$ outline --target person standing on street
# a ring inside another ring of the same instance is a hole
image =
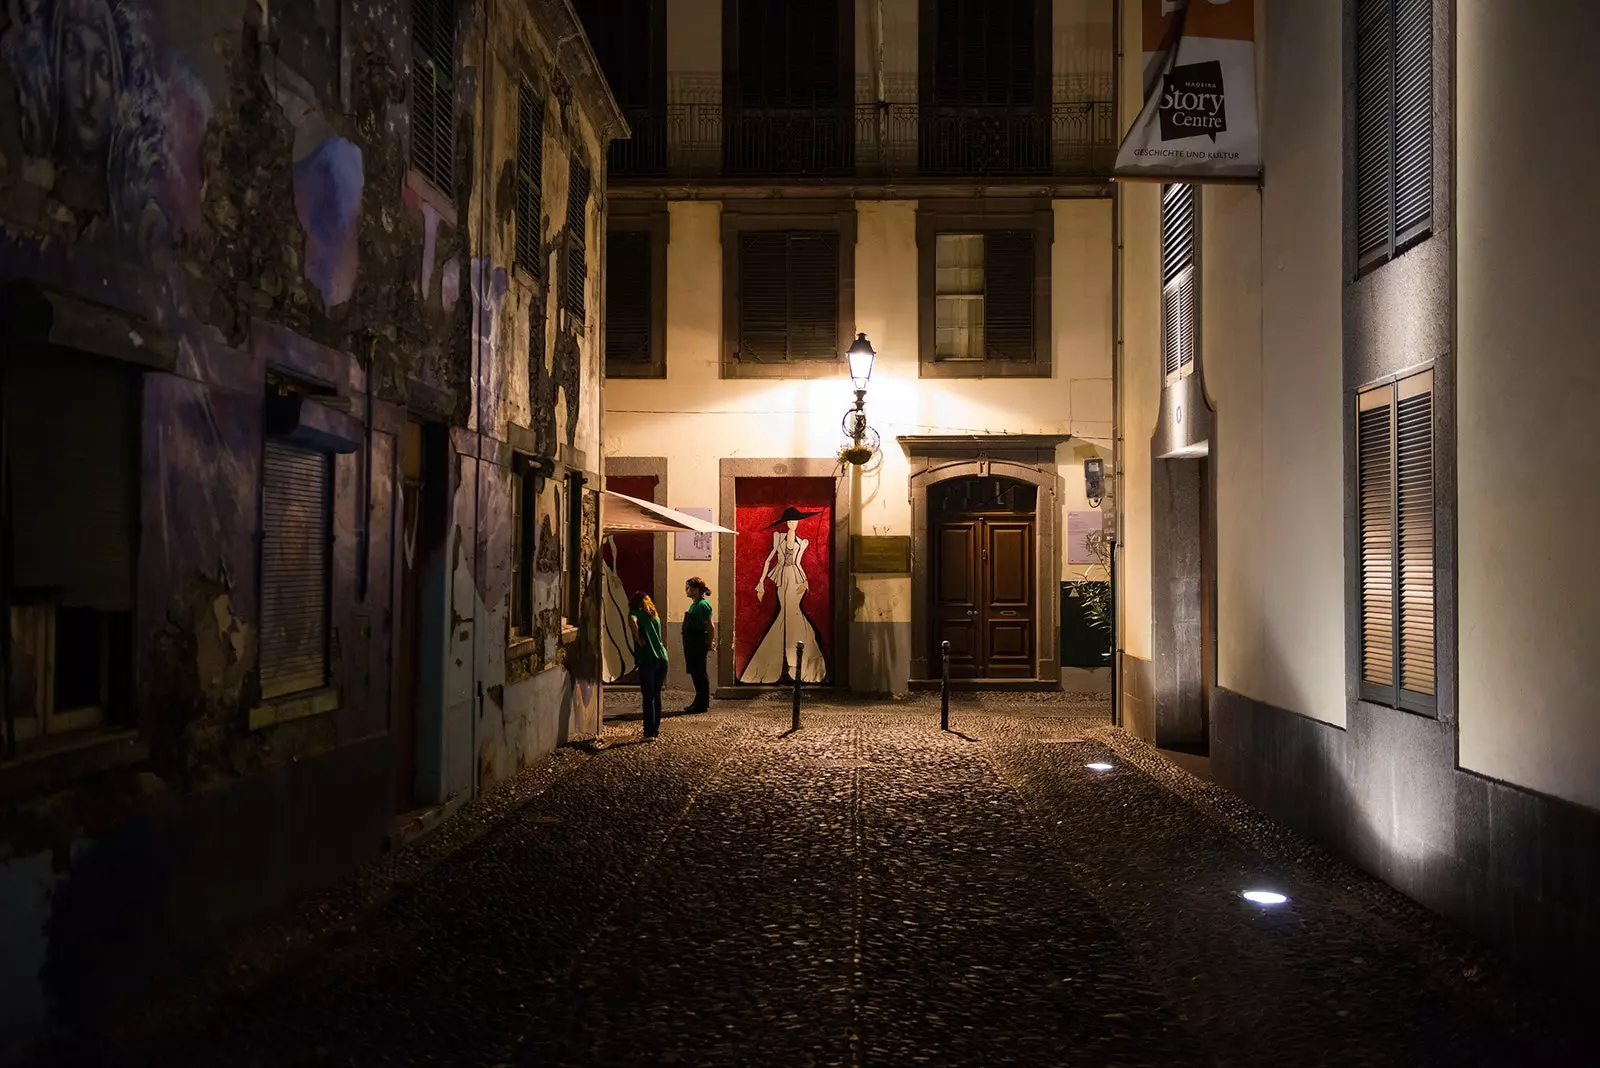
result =
[[[645,740],[652,741],[659,735],[662,716],[661,696],[668,665],[668,655],[663,640],[659,614],[651,598],[641,591],[633,594],[629,603],[630,610],[629,623],[634,645],[635,659],[643,706],[643,731]]]
[[[681,711],[684,715],[708,711],[710,698],[707,660],[709,652],[716,648],[716,633],[710,596],[712,591],[699,577],[692,577],[686,581],[685,592],[691,603],[683,618],[682,641],[687,670],[694,685],[695,695],[693,702]]]

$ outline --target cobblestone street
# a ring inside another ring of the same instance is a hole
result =
[[[783,702],[722,703],[709,714],[667,719],[659,744],[639,744],[637,720],[613,723],[604,749],[569,749],[466,808],[428,839],[368,866],[349,886],[295,906],[118,1026],[125,1062],[171,1065],[1109,1065],[1592,1064],[1560,1039],[1562,1013],[1492,955],[1384,886],[1350,870],[1109,726],[1103,704],[1059,696],[959,701],[948,734],[939,732],[936,701],[810,708],[793,736]],[[1239,898],[1252,886],[1284,892],[1289,903],[1268,909]],[[100,1057],[82,1049],[51,1051],[58,1061]]]

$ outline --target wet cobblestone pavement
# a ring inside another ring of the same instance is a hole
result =
[[[1110,727],[1101,702],[1057,696],[961,699],[945,735],[933,701],[807,708],[801,732],[788,734],[788,708],[776,700],[721,704],[711,714],[668,718],[660,743],[639,744],[637,721],[612,724],[603,750],[567,750],[475,803],[417,846],[372,864],[346,887],[296,904],[114,1028],[118,1054],[80,1047],[49,1050],[50,1061],[174,1065],[1416,1065],[1595,1064],[1585,1047],[1563,1042],[1572,1018],[1498,959],[1387,888],[1347,868]],[[1251,885],[1283,891],[1290,903],[1268,910],[1239,899]]]

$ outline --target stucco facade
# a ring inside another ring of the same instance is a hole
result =
[[[4,573],[13,626],[11,687],[0,755],[0,1053],[52,1022],[66,1026],[133,992],[169,948],[194,945],[308,887],[330,883],[379,850],[407,811],[445,808],[511,774],[561,741],[599,730],[598,609],[587,579],[597,544],[606,145],[626,128],[567,3],[256,4],[33,0],[0,20],[0,273],[6,278],[3,347],[15,552]],[[101,701],[67,715],[37,694],[81,638],[65,628],[69,611],[102,621]],[[515,635],[509,622],[515,477],[531,482],[524,541],[531,602]],[[311,688],[279,682],[284,617],[315,630]],[[519,226],[517,168],[529,127],[538,131],[542,212]],[[307,529],[321,570],[287,587],[270,578],[302,563],[279,544]],[[328,480],[285,489],[274,465],[285,454]],[[593,193],[568,210],[569,174],[589,173]],[[566,488],[572,524],[564,530],[555,496]]]

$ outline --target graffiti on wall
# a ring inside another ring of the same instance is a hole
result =
[[[656,586],[655,561],[655,539],[664,535],[634,531],[606,535],[602,543],[603,607],[603,681],[630,684],[636,682],[627,607],[633,592],[645,592],[654,598]],[[606,476],[606,489],[644,500],[655,500],[657,479],[652,476]],[[657,608],[665,614],[668,606],[658,604]]]
[[[185,66],[153,45],[145,13],[131,0],[16,0],[11,6],[11,23],[0,40],[0,54],[15,80],[25,179],[47,191],[76,215],[87,238],[107,237],[124,251],[152,255],[170,249],[176,234],[199,223],[198,148],[210,111],[209,97]]]
[[[735,487],[735,528],[738,532],[735,563],[735,667],[737,681],[748,684],[778,684],[798,678],[805,683],[829,682],[832,670],[832,543],[834,484],[829,478],[740,478]],[[797,666],[795,644],[804,643],[801,658]]]

